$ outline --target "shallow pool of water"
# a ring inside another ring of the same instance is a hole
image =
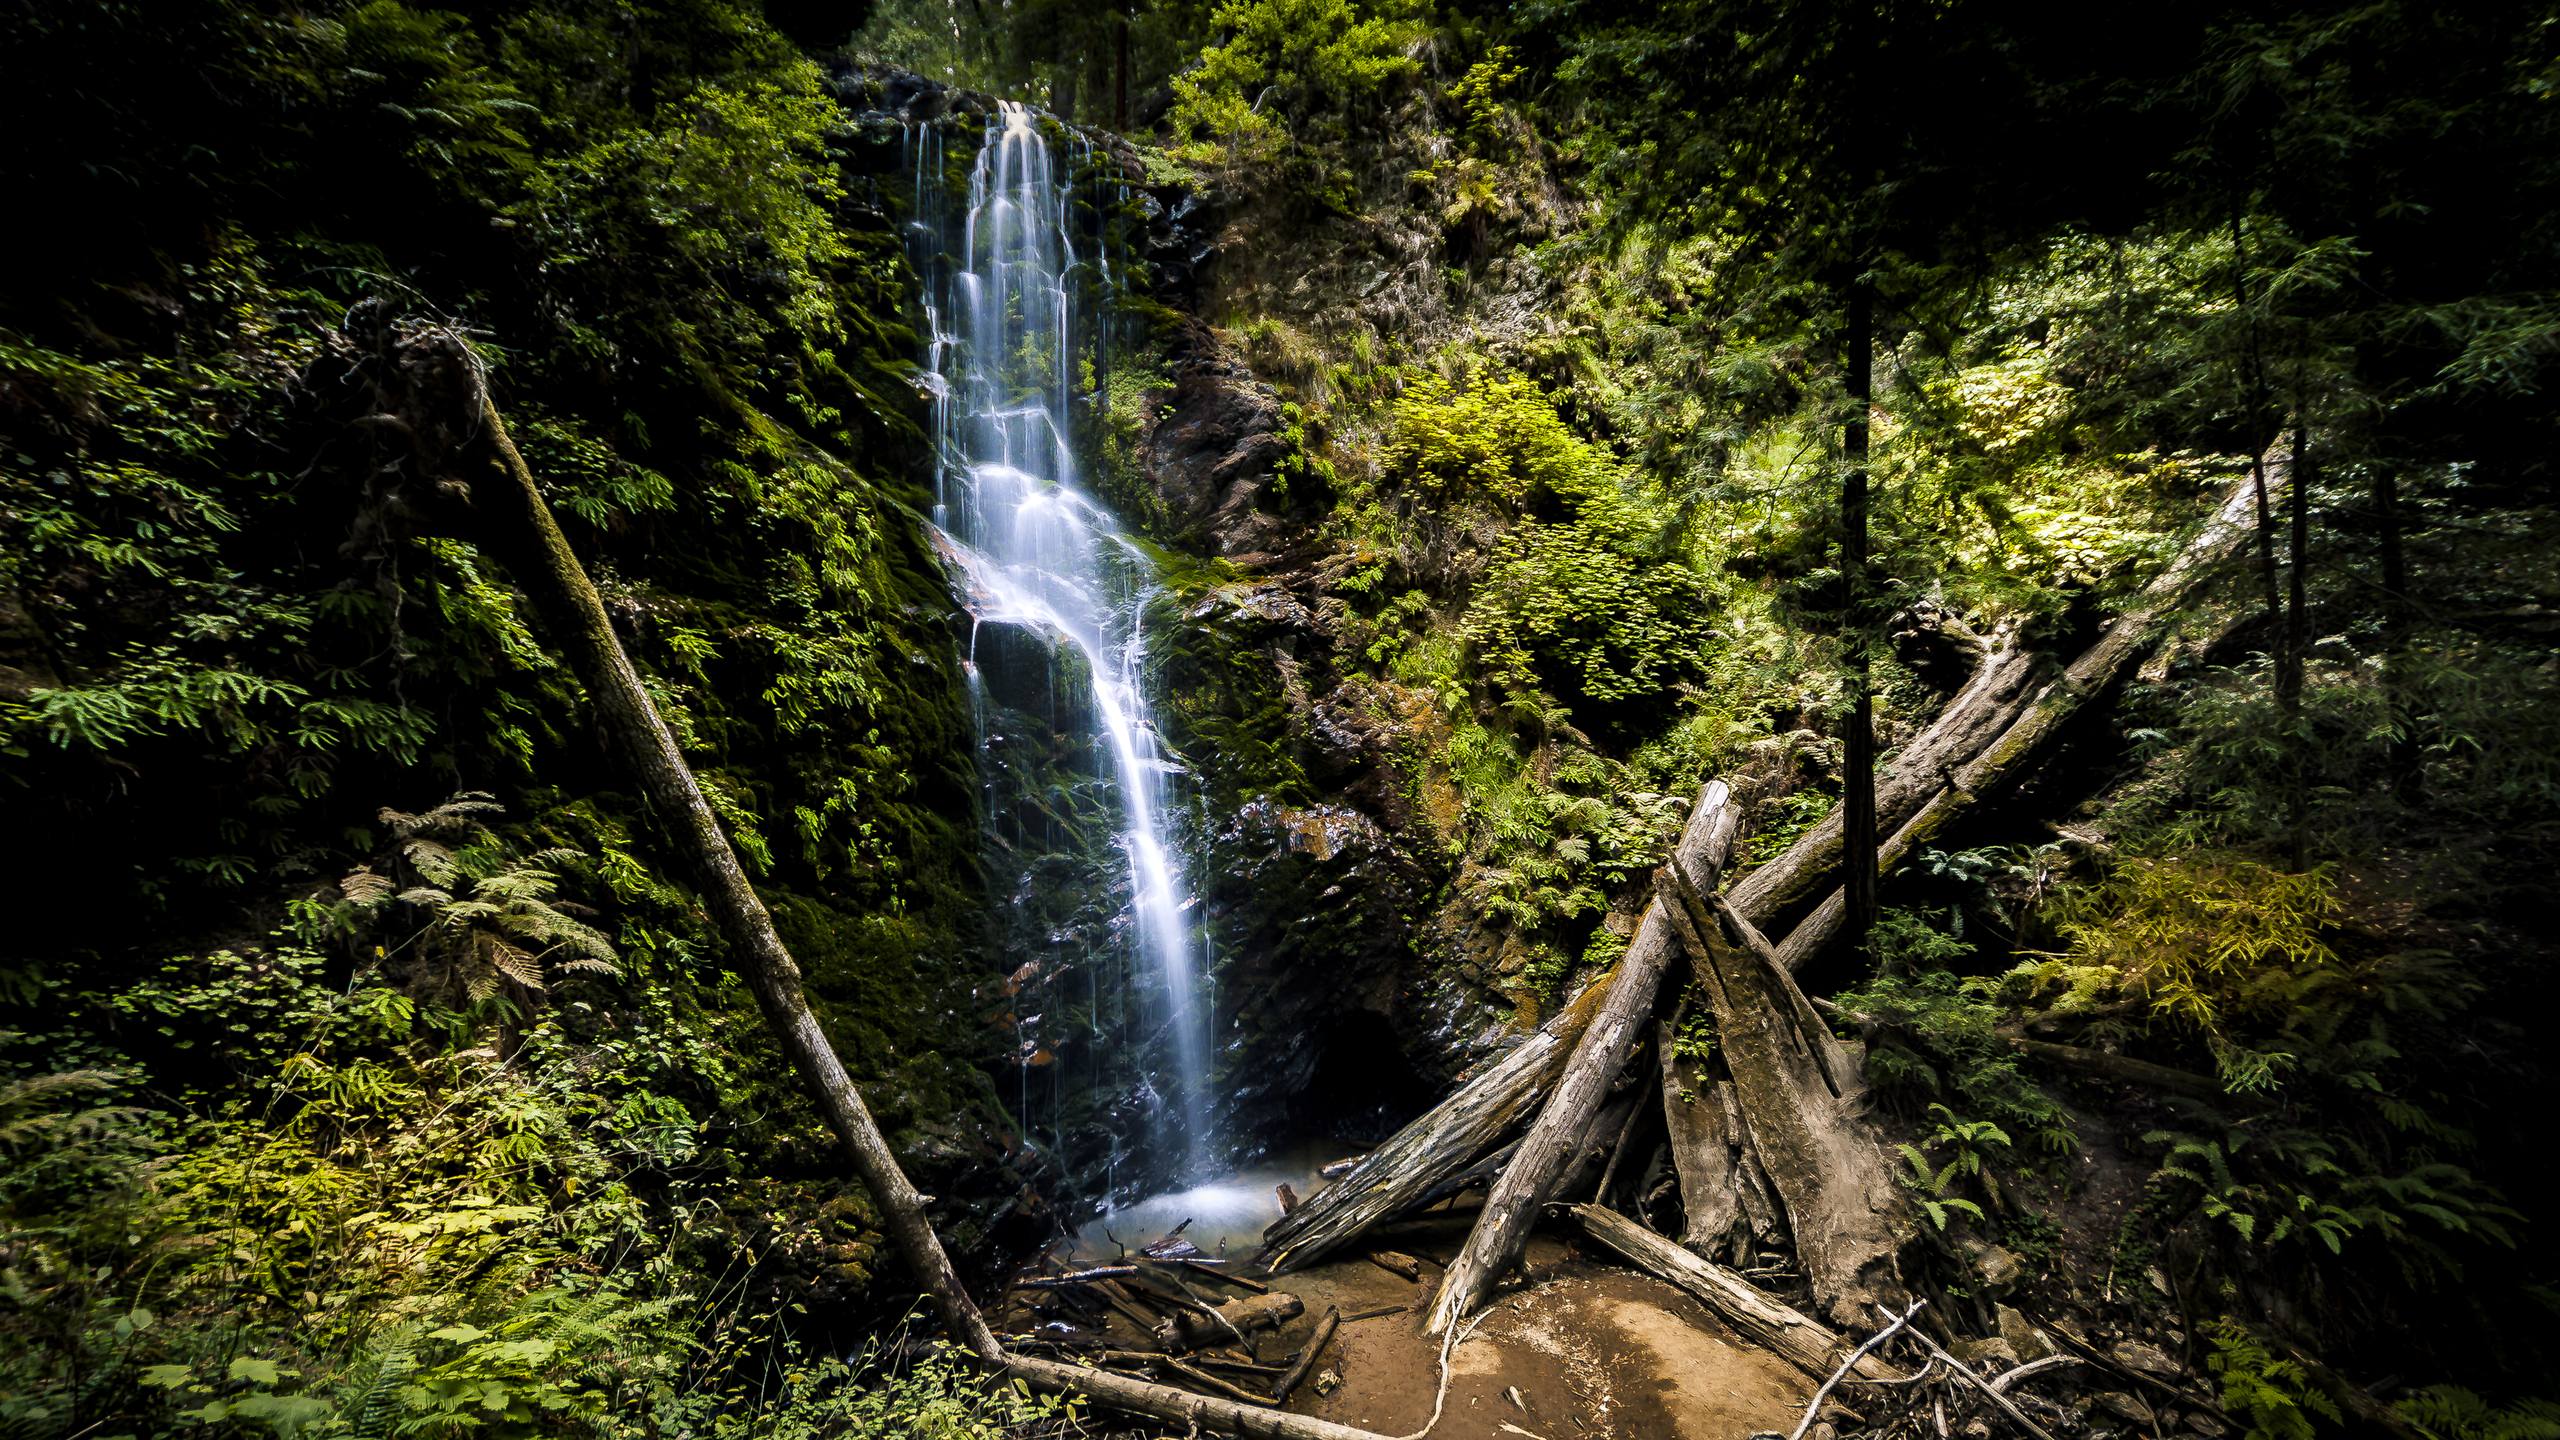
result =
[[[1263,1230],[1281,1216],[1276,1186],[1286,1183],[1303,1199],[1324,1185],[1318,1173],[1323,1165],[1360,1152],[1330,1140],[1295,1142],[1254,1163],[1209,1182],[1151,1196],[1106,1210],[1076,1232],[1073,1255],[1079,1260],[1101,1263],[1158,1240],[1188,1219],[1191,1223],[1181,1234],[1207,1256],[1246,1259],[1260,1248]]]

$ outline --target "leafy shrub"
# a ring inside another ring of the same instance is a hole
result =
[[[1375,110],[1390,88],[1419,70],[1409,51],[1423,30],[1410,0],[1220,0],[1210,14],[1210,29],[1222,39],[1202,51],[1195,66],[1172,79],[1174,102],[1167,116],[1175,159],[1198,165],[1277,168],[1285,190],[1333,209],[1349,209],[1352,181],[1338,150],[1350,135],[1350,122]]]

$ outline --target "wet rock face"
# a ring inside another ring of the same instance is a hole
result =
[[[1140,462],[1177,526],[1200,536],[1217,555],[1242,564],[1270,564],[1286,541],[1288,528],[1271,503],[1278,466],[1290,454],[1279,397],[1195,323],[1186,326],[1173,347],[1174,386],[1140,449]]]
[[[1305,807],[1257,799],[1229,816],[1210,842],[1216,865],[1207,888],[1220,953],[1219,1064],[1231,1106],[1230,1133],[1272,1135],[1359,1119],[1340,1112],[1343,1073],[1373,1076],[1377,1100],[1395,1100],[1421,1067],[1401,1052],[1411,917],[1429,903],[1429,879],[1394,836],[1358,809],[1332,804]]]

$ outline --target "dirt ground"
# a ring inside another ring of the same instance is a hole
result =
[[[1523,1281],[1508,1289],[1474,1321],[1451,1355],[1449,1394],[1431,1440],[1580,1440],[1602,1436],[1642,1440],[1737,1440],[1758,1431],[1790,1430],[1815,1384],[1779,1358],[1744,1343],[1697,1302],[1666,1284],[1598,1257],[1577,1255],[1564,1239],[1541,1234],[1530,1242]],[[1379,1229],[1345,1257],[1266,1282],[1303,1300],[1306,1313],[1254,1345],[1257,1361],[1285,1366],[1330,1307],[1347,1318],[1320,1358],[1314,1382],[1301,1387],[1287,1408],[1392,1436],[1418,1432],[1431,1417],[1439,1375],[1440,1341],[1419,1334],[1418,1320],[1446,1262],[1463,1244],[1474,1213],[1465,1209]],[[1423,1259],[1421,1278],[1413,1282],[1367,1261],[1371,1250],[1393,1250]]]
[[[1541,1235],[1528,1248],[1527,1279],[1490,1306],[1452,1353],[1449,1395],[1433,1440],[1559,1440],[1600,1435],[1645,1440],[1736,1439],[1756,1431],[1790,1429],[1814,1386],[1790,1365],[1739,1340],[1696,1301],[1647,1275],[1569,1254],[1565,1243]],[[1410,1434],[1430,1419],[1438,1375],[1439,1343],[1418,1333],[1419,1314],[1439,1276],[1430,1258],[1448,1259],[1463,1242],[1471,1214],[1378,1233],[1374,1244],[1426,1258],[1421,1282],[1409,1282],[1358,1257],[1282,1278],[1277,1283],[1302,1297],[1310,1312],[1266,1347],[1269,1354],[1295,1349],[1329,1305],[1348,1315],[1401,1303],[1397,1314],[1345,1324],[1319,1364],[1342,1378],[1332,1395],[1301,1395],[1289,1408],[1390,1435]]]

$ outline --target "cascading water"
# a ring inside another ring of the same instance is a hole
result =
[[[1031,111],[1006,101],[989,120],[956,235],[943,191],[944,136],[930,123],[914,132],[916,255],[925,280],[927,355],[940,451],[934,521],[966,579],[966,603],[975,623],[970,658],[972,684],[980,683],[981,638],[995,628],[1039,635],[1052,670],[1080,670],[1089,693],[1050,707],[1051,722],[1084,728],[1095,750],[1125,868],[1113,881],[1127,886],[1113,923],[1128,962],[1114,978],[1136,1003],[1104,995],[1102,968],[1085,956],[1089,1040],[1099,1052],[1129,1041],[1166,1056],[1165,1074],[1133,1077],[1148,1096],[1146,1130],[1156,1173],[1197,1173],[1214,1159],[1207,1088],[1209,1025],[1204,948],[1172,832],[1174,767],[1158,736],[1142,686],[1147,604],[1157,591],[1153,565],[1084,486],[1071,436],[1079,359],[1103,362],[1096,321],[1079,292],[1109,292],[1105,247],[1077,255],[1073,196]],[[1035,1124],[1027,1076],[1049,1051],[1036,1036],[1025,1041],[1025,1125]],[[1136,1036],[1100,1035],[1112,1021],[1139,1028]],[[981,725],[982,747],[998,742],[990,721]]]

